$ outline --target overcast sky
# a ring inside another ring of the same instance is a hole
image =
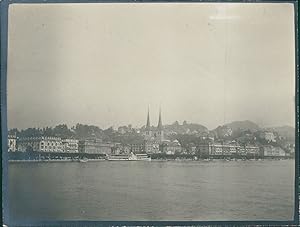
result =
[[[161,104],[163,124],[168,124],[178,120],[203,124],[210,129],[222,124],[237,120],[251,120],[262,126],[294,125],[294,90],[295,84],[294,17],[292,4],[210,4],[206,3],[170,4],[105,4],[10,4],[9,15],[8,79],[8,126],[19,128],[53,126],[60,123],[66,123],[70,126],[78,123],[98,125],[103,128],[131,124],[135,126],[145,125],[148,105],[150,105],[151,124],[156,125],[158,120],[158,111]]]

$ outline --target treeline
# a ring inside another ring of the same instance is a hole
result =
[[[79,124],[70,128],[65,124],[61,124],[51,128],[53,127],[35,128],[30,128],[19,130],[15,128],[10,130],[8,134],[15,134],[19,137],[27,137],[48,136],[55,136],[63,138],[76,138],[81,139],[93,136],[100,138],[104,135],[103,130],[96,126],[92,126]]]
[[[28,137],[49,136],[53,136],[63,138],[61,139],[68,138],[72,138],[82,140],[80,139],[95,138],[102,139],[103,141],[118,142],[127,144],[140,141],[144,138],[142,136],[134,132],[129,133],[121,134],[116,131],[111,127],[107,129],[102,129],[97,126],[80,124],[79,123],[70,128],[65,124],[61,124],[54,127],[34,128],[30,128],[19,130],[15,128],[10,130],[9,129],[9,134],[15,135],[18,137]]]
[[[222,143],[231,142],[235,142],[240,145],[242,146],[253,145],[258,146],[271,145],[275,147],[279,147],[284,150],[284,151],[289,152],[289,148],[287,146],[287,141],[285,138],[281,138],[277,137],[276,142],[270,141],[265,140],[267,139],[262,138],[259,136],[259,132],[251,132],[250,130],[240,131],[242,130],[237,130],[233,132],[231,136],[218,138],[217,136],[212,137],[214,140],[214,142]],[[203,137],[198,135],[180,134],[176,134],[178,135],[171,135],[168,137],[172,140],[178,140],[182,147],[188,150],[193,146],[197,146],[204,143],[211,142],[213,141],[207,137]]]
[[[8,134],[15,134],[19,137],[57,136],[56,137],[64,138],[74,138],[80,140],[88,138],[97,138],[101,139],[105,142],[116,142],[126,144],[139,143],[143,141],[143,137],[141,133],[137,133],[136,130],[125,130],[125,133],[121,133],[115,130],[111,127],[106,129],[102,129],[97,126],[80,124],[79,123],[69,128],[66,124],[60,124],[54,127],[34,128],[30,128],[19,130],[15,128],[10,130]],[[185,122],[181,125],[176,121],[172,126],[172,131],[178,127],[196,127],[191,129],[203,130],[203,132],[198,134],[178,133],[176,134],[168,133],[168,126],[164,126],[165,135],[165,139],[178,140],[182,147],[188,150],[192,147],[210,140],[201,138],[214,138],[215,142],[234,141],[241,145],[245,145],[249,144],[256,145],[270,145],[281,148],[286,151],[288,150],[287,145],[288,141],[284,138],[277,137],[275,142],[267,141],[259,136],[260,130],[256,131],[248,129],[241,129],[239,128],[232,131],[231,135],[225,137],[222,133],[214,131],[206,131],[207,129],[200,125],[194,124],[189,124]]]

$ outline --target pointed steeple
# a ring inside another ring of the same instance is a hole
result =
[[[148,109],[147,120],[146,129],[150,129],[150,120],[149,111],[149,107],[148,105]]]
[[[161,108],[160,106],[159,112],[159,116],[158,125],[158,129],[162,130],[162,123],[161,112]]]

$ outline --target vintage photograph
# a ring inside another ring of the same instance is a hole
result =
[[[7,148],[8,164],[8,204],[7,209],[10,223],[33,223],[43,221],[262,221],[293,221],[295,213],[295,154],[295,40],[294,5],[289,3],[70,3],[52,4],[10,4],[8,14],[7,93]]]

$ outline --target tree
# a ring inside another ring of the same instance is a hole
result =
[[[9,135],[14,135],[19,136],[20,132],[17,128],[12,128],[14,129],[10,129],[8,132]]]
[[[96,126],[92,126],[80,124],[79,123],[74,127],[72,127],[74,134],[75,137],[79,139],[85,139],[91,137],[102,138],[103,136],[103,130]]]
[[[42,136],[42,134],[43,134],[41,129],[37,128],[28,128],[24,130],[21,130],[20,135],[20,137],[35,137]]]
[[[46,127],[42,129],[42,135],[47,136],[54,136],[54,133],[52,128],[50,127]]]
[[[74,137],[74,132],[71,131],[66,124],[61,124],[56,126],[55,126],[53,130],[53,134],[56,136],[63,138],[67,138]]]

